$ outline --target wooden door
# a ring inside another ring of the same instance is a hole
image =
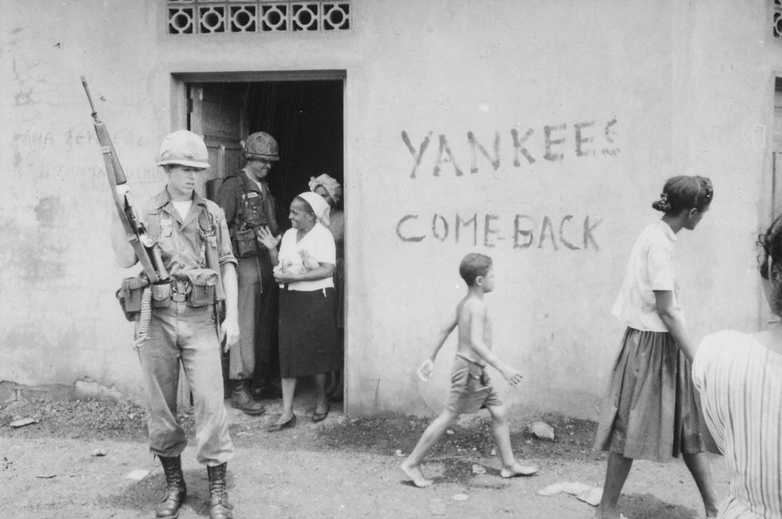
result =
[[[246,84],[212,83],[197,84],[189,84],[189,129],[203,137],[209,152],[210,169],[206,171],[197,187],[198,193],[212,199],[219,186],[221,179],[244,166],[241,150],[241,142],[248,134],[248,123],[245,115],[247,92]]]
[[[241,142],[248,134],[248,125],[246,115],[246,88],[243,84],[219,83],[210,83],[200,84],[194,83],[188,85],[188,114],[189,130],[203,137],[209,153],[210,168],[200,175],[196,189],[199,194],[213,200],[223,178],[245,166],[241,151]],[[179,407],[185,409],[191,408],[191,394],[188,382],[183,371],[180,371],[178,400]],[[224,379],[227,380],[228,353],[222,353],[222,359]],[[230,388],[225,386],[223,391],[228,392]]]

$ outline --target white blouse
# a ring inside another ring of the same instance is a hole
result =
[[[612,309],[612,313],[629,327],[643,331],[668,332],[667,328],[658,315],[654,291],[672,291],[676,309],[680,311],[678,292],[678,285],[675,279],[674,260],[674,244],[677,238],[670,226],[661,219],[643,229],[633,247],[619,295]]]
[[[697,351],[692,367],[693,382],[700,395],[705,421],[730,469],[730,491],[728,497],[721,505],[718,518],[782,519],[782,356],[768,349],[751,335],[733,331],[724,331],[704,337]]]
[[[278,257],[280,262],[283,263],[292,257],[296,257],[296,262],[300,263],[302,253],[312,257],[320,263],[326,263],[334,265],[336,261],[336,256],[334,239],[330,231],[317,221],[313,227],[300,241],[296,241],[297,230],[292,228],[285,232],[282,238]],[[288,290],[303,291],[312,291],[334,287],[333,276],[313,281],[296,281],[288,284]]]

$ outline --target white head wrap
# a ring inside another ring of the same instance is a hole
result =
[[[330,206],[322,196],[312,192],[305,192],[298,195],[298,196],[306,201],[311,207],[316,217],[323,225],[328,226],[330,221],[329,217],[330,213]]]
[[[335,205],[341,197],[342,193],[342,188],[337,180],[327,174],[322,174],[317,177],[311,177],[309,183],[310,190],[314,192],[318,186],[322,186],[334,202]]]

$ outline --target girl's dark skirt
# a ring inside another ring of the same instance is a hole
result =
[[[627,458],[664,462],[683,454],[692,454],[705,451],[704,442],[701,434],[702,416],[699,411],[698,397],[691,378],[691,366],[669,333],[644,331],[627,328],[623,339],[622,348],[611,373],[609,386],[600,418],[595,443],[595,449],[617,453]]]
[[[337,333],[335,289],[330,288],[311,291],[297,291],[281,290],[279,316],[279,341],[280,375],[284,378],[289,378],[312,375],[342,369],[342,362]]]

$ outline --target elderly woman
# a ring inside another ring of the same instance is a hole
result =
[[[717,515],[719,519],[742,518],[782,519],[782,381],[782,328],[777,324],[771,329],[750,334],[733,331],[724,331],[705,337],[698,348],[693,365],[693,381],[700,394],[705,421],[729,467],[731,484],[728,497],[722,504]],[[760,277],[767,301],[775,315],[782,316],[782,217],[778,217],[758,242],[762,249],[759,264]]]
[[[311,191],[320,195],[326,200],[330,207],[328,221],[320,221],[330,230],[335,241],[336,249],[336,260],[334,276],[338,333],[338,347],[342,348],[344,337],[344,212],[337,208],[342,196],[342,189],[338,181],[327,174],[322,174],[317,177],[311,177],[309,185]],[[333,371],[327,391],[328,396],[334,401],[339,402],[343,397],[343,380],[340,371]]]
[[[280,372],[282,380],[283,410],[278,420],[267,429],[272,432],[295,426],[296,417],[293,411],[293,400],[298,377],[314,375],[317,389],[317,402],[312,418],[315,423],[325,419],[330,409],[326,391],[327,373],[340,368],[337,346],[337,330],[335,316],[335,295],[333,277],[335,261],[335,243],[330,231],[318,220],[328,218],[329,206],[321,196],[311,192],[299,194],[291,203],[289,217],[293,227],[283,235],[278,253],[276,248],[280,239],[263,229],[259,239],[269,251],[276,281],[284,286],[280,297],[279,342]]]

